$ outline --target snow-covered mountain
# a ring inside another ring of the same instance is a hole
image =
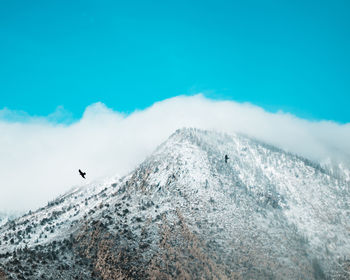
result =
[[[196,279],[350,279],[350,184],[347,179],[308,160],[241,135],[231,135],[194,129],[182,129],[177,131],[135,170],[123,178],[111,179],[75,189],[51,202],[47,206],[0,226],[0,278],[13,279]],[[226,164],[224,159],[226,154],[230,157]]]

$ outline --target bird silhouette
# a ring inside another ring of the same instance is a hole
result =
[[[85,179],[86,172],[82,172],[79,168],[79,173],[85,180],[86,178]]]
[[[225,162],[226,164],[229,158],[228,155],[225,155]]]

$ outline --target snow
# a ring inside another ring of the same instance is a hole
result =
[[[310,260],[317,258],[328,272],[335,267],[337,258],[350,255],[350,184],[347,177],[339,174],[350,174],[343,166],[342,171],[338,174],[300,157],[238,134],[231,135],[194,129],[181,129],[176,132],[134,171],[122,178],[110,178],[74,188],[69,192],[53,201],[49,205],[2,226],[0,221],[0,242],[7,236],[14,238],[13,244],[8,240],[0,244],[0,253],[11,252],[19,248],[48,244],[54,240],[62,240],[80,229],[84,222],[95,219],[103,221],[108,214],[118,223],[126,223],[136,236],[141,237],[141,229],[135,220],[150,221],[156,225],[162,224],[159,216],[165,215],[169,221],[176,221],[176,212],[179,208],[188,223],[189,228],[209,244],[215,244],[213,253],[220,252],[224,261],[232,264],[233,253],[237,256],[247,256],[256,260],[256,264],[266,262],[275,265],[276,259],[280,266],[297,271],[300,265],[310,266]],[[158,227],[151,227],[152,250],[157,250]],[[127,210],[131,213],[123,218],[116,215],[117,209],[121,212]],[[226,153],[229,157],[228,163],[223,160]],[[26,232],[30,224],[29,232],[19,235],[19,231]],[[300,257],[305,251],[309,257]]]

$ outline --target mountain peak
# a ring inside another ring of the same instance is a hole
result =
[[[0,227],[1,242],[0,247],[0,268],[6,275],[16,278],[19,272],[8,270],[9,265],[28,267],[33,261],[36,267],[27,278],[38,279],[43,274],[70,279],[78,275],[84,275],[84,279],[151,278],[210,278],[227,279],[242,278],[315,279],[347,276],[347,257],[350,251],[349,230],[349,184],[339,179],[310,161],[241,135],[233,135],[191,128],[185,128],[176,131],[148,158],[130,174],[115,181],[107,181],[101,184],[95,183],[84,189],[78,189],[52,202],[47,206]],[[42,255],[51,257],[50,265],[42,261]]]

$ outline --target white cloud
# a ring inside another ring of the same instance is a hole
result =
[[[341,125],[330,121],[312,122],[284,113],[269,113],[256,106],[228,101],[214,101],[199,95],[190,97],[180,96],[159,102],[144,110],[135,112],[129,115],[124,115],[107,108],[103,103],[97,103],[87,107],[81,120],[72,124],[57,124],[52,121],[59,119],[67,119],[65,111],[61,108],[46,118],[30,117],[23,112],[17,113],[6,109],[0,110],[0,154],[0,210],[25,210],[42,206],[49,200],[66,191],[74,185],[81,184],[82,180],[77,173],[78,168],[87,171],[88,180],[116,174],[124,175],[138,164],[175,130],[182,127],[195,127],[230,132],[240,132],[252,136],[290,151],[320,162],[327,160],[344,162],[349,165],[350,151],[350,124]],[[5,121],[4,117],[11,115],[12,121]]]

